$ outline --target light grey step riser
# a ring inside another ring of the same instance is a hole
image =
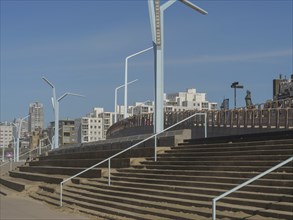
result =
[[[212,181],[216,179],[222,178],[226,178],[225,182],[231,180],[231,183],[235,183],[242,182],[247,179],[251,179],[259,174],[259,172],[252,173],[250,172],[228,172],[210,171],[178,170],[167,170],[145,169],[141,169],[137,170],[133,169],[129,169],[123,171],[119,169],[119,172],[112,175],[123,176],[127,175],[134,177],[136,176],[142,178],[160,178],[158,179],[167,178],[177,180],[189,181],[196,180],[196,178],[200,176],[212,179]],[[286,180],[292,180],[292,174],[282,173],[270,173],[261,179]]]
[[[19,171],[24,172],[35,173],[50,174],[63,175],[67,175],[72,176],[84,170],[86,168],[76,169],[72,169],[58,168],[58,169],[53,167],[51,168],[46,168],[38,167],[32,166],[34,167],[21,167],[20,166]],[[93,178],[100,178],[101,176],[101,171],[100,169],[98,170],[91,170],[85,173],[80,175],[80,177]]]

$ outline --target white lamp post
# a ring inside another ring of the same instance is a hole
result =
[[[121,85],[115,88],[115,99],[114,97],[115,101],[114,107],[115,111],[114,109],[115,114],[114,123],[118,122],[117,121],[117,95],[118,89],[119,89],[125,86],[125,84]],[[139,79],[135,79],[137,80],[134,80],[130,82],[126,83],[128,85],[132,83],[137,81]]]
[[[163,17],[164,11],[174,3],[177,1],[175,0],[170,0],[161,6],[159,0],[154,0],[152,1],[148,1],[148,4],[150,19],[153,43],[155,51],[155,115],[155,119],[154,132],[157,133],[164,129],[163,124],[164,116],[163,107],[164,103],[163,99],[164,89],[164,73],[163,60],[164,62],[163,51],[164,42],[163,35]],[[207,14],[207,12],[190,2],[186,0],[180,0],[181,2],[195,10],[203,14]]]
[[[127,105],[128,89],[127,83],[128,81],[128,60],[133,57],[148,51],[152,49],[154,47],[150,47],[148,48],[133,54],[127,57],[126,56],[125,63],[125,79],[124,86],[125,84],[124,105],[125,110],[124,113],[124,118],[127,118]]]
[[[52,103],[55,117],[55,121],[54,123],[55,127],[54,132],[54,142],[52,137],[52,149],[56,149],[59,148],[59,102],[68,95],[75,96],[84,97],[83,95],[75,94],[76,93],[71,93],[67,92],[61,96],[57,99],[56,96],[55,86],[48,80],[44,77],[42,77],[43,80],[52,87],[53,91]]]
[[[17,131],[18,131],[17,137],[16,152],[16,162],[19,162],[19,155],[20,143],[20,139],[21,131],[22,123],[25,119],[29,117],[29,115],[26,116],[20,120]]]

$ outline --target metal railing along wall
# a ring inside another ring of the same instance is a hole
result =
[[[281,107],[273,108],[263,108],[266,106],[262,106],[262,108],[244,109],[220,110],[198,111],[198,113],[207,113],[208,120],[207,121],[208,126],[217,127],[245,128],[278,128],[293,129],[293,103],[290,102],[291,105],[285,105],[285,108]],[[135,115],[123,120],[116,123],[109,128],[107,132],[107,137],[114,135],[120,131],[127,128],[138,127],[153,126],[153,114],[144,114],[142,115]],[[164,126],[167,127],[196,112],[194,111],[184,111],[182,112],[165,112],[164,119]],[[181,124],[181,128],[190,128],[190,123]],[[200,119],[196,119],[199,121],[195,123],[197,126],[201,126]]]
[[[227,196],[232,193],[247,185],[264,176],[287,164],[288,163],[293,161],[293,157],[292,157],[288,159],[271,168],[264,172],[245,182],[230,190],[217,197],[212,200],[212,219],[215,220],[216,220],[216,202],[222,198]]]
[[[154,134],[147,138],[129,147],[110,157],[86,169],[82,171],[71,177],[64,180],[60,183],[60,206],[62,206],[63,196],[63,184],[64,184],[70,180],[100,165],[106,162],[108,162],[108,185],[111,185],[111,159],[112,159],[127,151],[132,149],[137,146],[153,138],[157,139],[157,136],[174,127],[180,124],[185,122],[193,117],[197,116],[198,115],[204,115],[205,121],[205,139],[207,136],[207,114],[205,113],[195,113],[171,126],[158,133]],[[155,140],[154,158],[155,162],[157,159],[157,147],[156,142]]]

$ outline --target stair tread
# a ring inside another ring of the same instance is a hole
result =
[[[77,198],[72,200],[75,203],[81,203],[99,207],[104,209],[107,210],[112,210],[117,212],[117,208],[117,207],[121,207],[119,209],[119,213],[125,213],[133,215],[138,217],[139,214],[132,211],[127,211],[123,209],[131,208],[129,204],[128,204],[117,202],[110,201],[108,200],[103,202],[107,204],[107,205],[108,206],[95,204],[95,202],[99,202],[100,200],[98,199],[86,197],[86,198],[89,202],[80,201],[82,197],[82,196],[78,195],[77,197],[76,193],[70,193],[66,192],[66,195],[63,191],[63,196],[67,195],[65,199],[65,200],[68,199],[68,195],[73,196],[70,198]],[[167,210],[163,210],[155,208],[148,207],[144,207],[137,205],[131,205],[132,209],[144,212],[145,213],[147,212],[152,214],[148,214],[149,218],[147,219],[157,219],[159,215],[160,219],[168,219],[170,218],[165,218],[161,216],[167,214],[171,216],[175,216],[179,214],[178,213],[173,211]],[[193,218],[199,215],[188,214],[190,213],[184,213],[184,215],[188,217],[185,219],[195,219]],[[145,214],[140,214],[144,217],[145,217]],[[123,198],[127,200],[129,199],[127,198]],[[116,208],[112,208],[112,207],[116,207]]]

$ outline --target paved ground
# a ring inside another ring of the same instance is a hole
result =
[[[77,214],[66,211],[61,211],[60,209],[54,208],[37,201],[27,198],[20,197],[14,196],[4,196],[0,195],[0,220],[68,220],[87,220],[91,219]]]

